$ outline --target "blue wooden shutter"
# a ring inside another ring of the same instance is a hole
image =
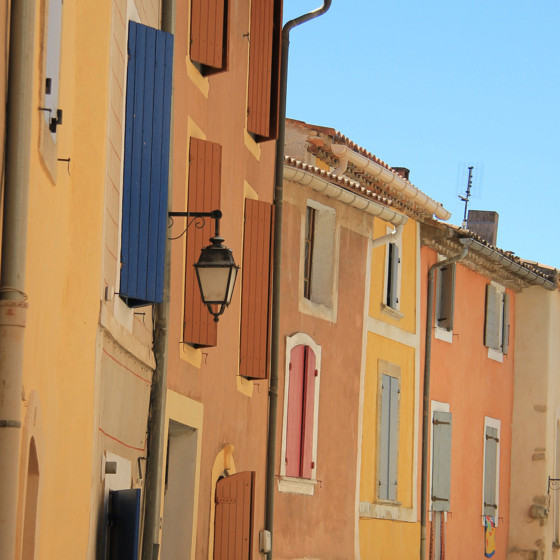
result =
[[[486,290],[486,310],[485,327],[484,342],[485,346],[498,350],[500,349],[499,331],[500,313],[500,307],[501,295],[493,285],[488,284]]]
[[[504,292],[503,299],[503,318],[502,341],[502,350],[503,354],[507,354],[509,347],[509,333],[510,329],[509,320],[509,301],[510,299],[508,294]]]
[[[130,308],[161,302],[163,298],[163,288],[165,241],[167,229],[167,212],[173,47],[173,35],[130,21],[129,29],[124,159],[122,221],[120,296]]]
[[[389,243],[388,247],[389,255],[388,269],[387,290],[387,299],[386,304],[390,307],[396,309],[398,301],[398,269],[400,261],[399,256],[399,246],[393,243]]]
[[[386,375],[382,375],[381,402],[381,424],[380,435],[379,460],[378,489],[378,497],[382,499],[388,499],[389,474],[388,469],[389,460],[390,416],[390,387],[391,385],[390,376]]]
[[[391,385],[390,390],[390,410],[389,415],[390,423],[388,465],[388,500],[397,500],[398,466],[398,424],[399,414],[400,390],[399,379],[390,376]]]
[[[451,462],[451,446],[452,416],[450,412],[434,411],[433,417],[432,446],[433,444],[432,459],[432,509],[435,511],[450,511]]]
[[[484,480],[484,514],[490,516],[494,517],[497,510],[497,494],[496,490],[497,472],[497,462],[499,446],[498,431],[495,427],[486,426],[485,433],[485,457]]]

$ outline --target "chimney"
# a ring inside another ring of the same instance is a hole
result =
[[[467,229],[476,234],[490,244],[495,246],[497,243],[497,239],[498,221],[499,217],[498,213],[493,211],[469,210],[467,220]]]
[[[393,167],[393,170],[397,172],[400,176],[407,180],[409,179],[410,171],[408,168],[402,167]]]

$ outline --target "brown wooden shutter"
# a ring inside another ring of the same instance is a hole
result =
[[[245,218],[242,279],[240,358],[240,375],[250,378],[267,378],[268,369],[270,286],[270,269],[272,213],[272,207],[270,203],[250,199],[246,199],[245,206]]]
[[[190,56],[192,61],[203,65],[202,72],[206,74],[227,70],[228,35],[228,0],[191,0],[191,33]]]
[[[210,244],[209,238],[214,235],[214,224],[212,219],[206,219],[203,228],[193,227],[189,228],[186,237],[185,284],[183,341],[198,347],[217,346],[217,324],[213,319],[208,310],[202,303],[201,296],[193,264],[198,260],[202,248]],[[205,212],[220,209],[221,161],[221,145],[196,138],[190,139],[188,199],[187,211]]]
[[[245,471],[218,480],[216,487],[215,503],[214,560],[250,560],[252,553],[253,512],[254,496],[255,472]]]
[[[255,135],[257,140],[265,140],[277,138],[279,94],[278,96],[279,78],[281,34],[282,10],[282,0],[253,0],[251,4],[251,15],[249,61],[248,110],[248,131]]]

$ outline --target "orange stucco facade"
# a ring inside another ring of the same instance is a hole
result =
[[[445,537],[446,557],[460,559],[484,558],[483,491],[485,416],[500,421],[499,445],[499,513],[495,536],[496,542],[495,559],[506,559],[508,538],[511,441],[511,428],[513,404],[513,377],[514,349],[511,344],[501,363],[489,358],[488,349],[484,344],[485,304],[485,291],[489,278],[458,263],[456,267],[452,343],[432,337],[430,399],[432,411],[435,402],[447,405],[452,415],[451,465],[451,486],[450,511],[446,514]],[[425,338],[427,282],[429,267],[437,262],[437,252],[427,247],[422,247],[422,336]],[[510,341],[515,339],[514,293],[507,289],[510,299]],[[432,527],[428,524],[428,545]]]
[[[252,547],[252,557],[258,557],[259,543],[258,534],[264,527],[264,509],[268,400],[268,378],[255,382],[239,377],[242,269],[239,273],[231,305],[219,319],[216,346],[198,348],[183,342],[185,294],[185,237],[171,242],[171,303],[168,354],[168,389],[177,405],[174,410],[168,406],[168,420],[184,423],[197,433],[197,466],[194,473],[197,498],[186,507],[194,510],[186,530],[193,533],[192,558],[213,558],[214,496],[217,478],[227,472],[255,471]],[[245,34],[250,28],[250,0],[235,1],[229,10],[228,67],[226,71],[205,77],[189,57],[191,1],[178,0],[175,7],[174,100],[172,150],[173,211],[186,211],[189,192],[189,145],[192,137],[221,145],[221,234],[238,264],[243,264],[244,200],[250,198],[272,202],[275,146],[273,141],[257,143],[247,132],[247,87],[249,64],[249,41]],[[199,426],[179,418],[181,411],[193,407],[201,412]],[[164,527],[163,546],[168,558],[181,551],[168,544]],[[180,217],[172,230],[174,236],[180,234],[186,224]],[[166,519],[166,495],[162,513]],[[194,224],[187,233],[195,229]]]

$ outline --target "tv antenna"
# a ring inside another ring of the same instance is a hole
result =
[[[462,228],[466,228],[467,224],[467,214],[469,201],[471,196],[472,180],[472,176],[473,166],[468,166],[468,176],[467,187],[465,196],[461,195],[458,195],[459,199],[465,203],[464,216],[462,224]]]

